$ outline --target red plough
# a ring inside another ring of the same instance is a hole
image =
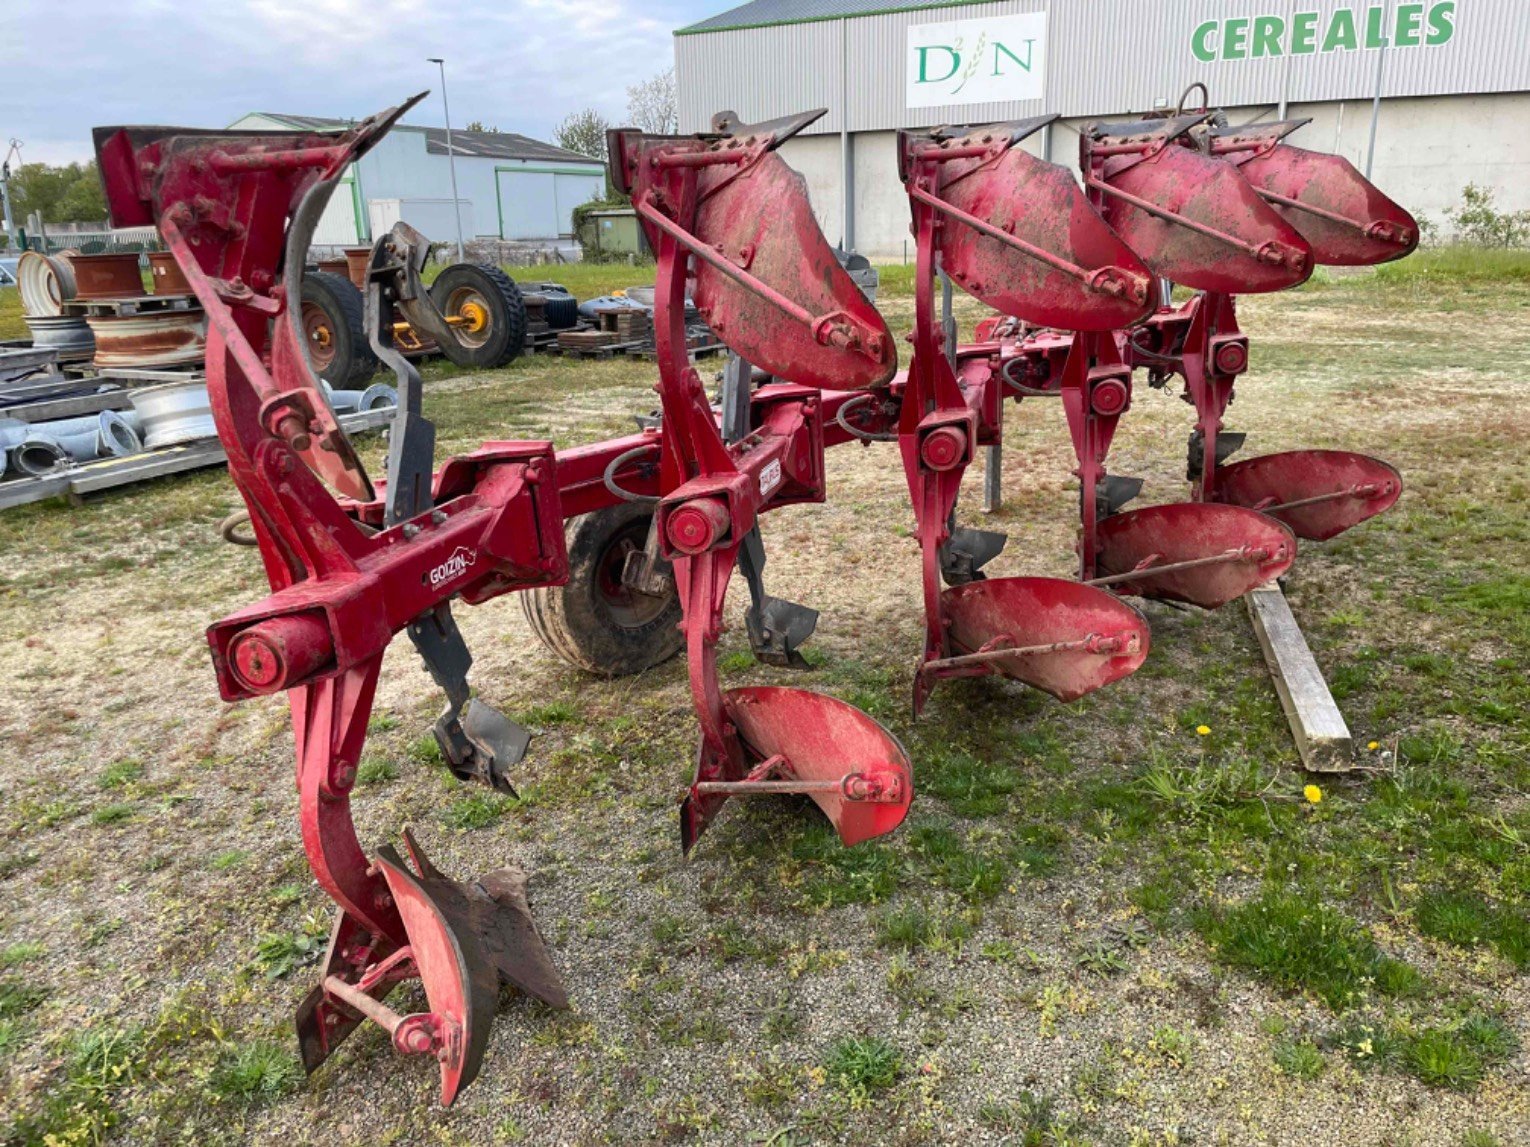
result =
[[[1217,116],[1203,108],[1190,114],[1134,123],[1095,125],[1083,134],[1081,157],[1087,181],[1107,216],[1158,275],[1198,291],[1182,305],[1174,307],[1164,289],[1157,312],[1139,329],[1123,333],[1122,346],[1130,364],[1147,368],[1154,386],[1179,373],[1197,413],[1187,471],[1195,501],[1257,510],[1277,519],[1299,537],[1323,541],[1389,508],[1401,493],[1401,478],[1390,465],[1365,455],[1333,450],[1291,451],[1229,465],[1225,462],[1243,443],[1244,435],[1222,430],[1236,380],[1248,367],[1248,341],[1237,325],[1234,294],[1282,290],[1304,281],[1316,264],[1358,265],[1378,263],[1406,255],[1418,241],[1415,221],[1339,157],[1304,151],[1281,141],[1304,121],[1231,128],[1217,125]]]
[[[1148,654],[1149,632],[1143,616],[1107,591],[1059,579],[1031,577],[987,579],[980,569],[1003,548],[1003,534],[955,527],[955,511],[962,478],[979,445],[995,445],[1002,438],[1001,392],[984,356],[964,361],[957,357],[954,324],[936,319],[934,295],[938,271],[1004,313],[1082,330],[1069,357],[1068,393],[1083,403],[1110,403],[1121,383],[1108,364],[1114,346],[1103,332],[1142,316],[1149,306],[1149,276],[1132,252],[1109,231],[1064,171],[1031,156],[1015,146],[1046,121],[899,134],[900,170],[911,202],[917,254],[914,353],[902,394],[898,441],[916,517],[926,616],[925,650],[913,690],[916,714],[940,678],[998,673],[1019,680],[1068,701],[1134,672]],[[1092,473],[1085,473],[1085,501],[1092,501]],[[1085,361],[1091,350],[1103,352],[1106,362]]]
[[[394,352],[404,371],[385,504],[335,420],[305,356],[295,306],[308,242],[338,178],[415,100],[337,135],[192,132],[178,129],[98,129],[95,143],[115,225],[157,225],[208,316],[207,375],[212,408],[233,478],[245,500],[273,592],[265,600],[213,625],[208,632],[221,693],[229,700],[287,691],[293,716],[303,843],[315,876],[339,908],[320,982],[299,1007],[297,1023],[304,1063],[312,1071],[366,1018],[386,1028],[399,1052],[432,1056],[439,1064],[443,1104],[478,1074],[502,980],[558,1008],[567,998],[531,920],[520,871],[506,868],[469,881],[451,880],[434,867],[406,830],[412,870],[389,845],[369,856],[357,837],[349,804],[384,652],[395,633],[406,630],[451,701],[435,732],[456,774],[508,790],[505,772],[525,752],[525,733],[468,693],[470,656],[449,612],[452,597],[475,604],[517,589],[557,583],[568,576],[552,449],[547,442],[500,442],[448,463],[432,480],[433,429],[419,414],[419,376]],[[421,307],[417,256],[395,232],[374,250],[372,306],[385,296],[429,326],[434,312]],[[384,1002],[396,985],[416,978],[423,984],[428,1010],[404,1015]],[[381,524],[368,527],[356,509],[376,505]]]
[[[793,665],[797,644],[813,631],[817,613],[763,593],[764,550],[756,522],[766,511],[824,500],[825,391],[885,387],[897,364],[887,325],[834,258],[811,213],[803,180],[776,155],[778,145],[824,113],[815,112],[752,127],[719,115],[709,135],[658,137],[617,130],[608,139],[614,180],[632,199],[657,257],[655,316],[663,426],[656,529],[662,556],[672,563],[682,602],[692,697],[701,730],[695,779],[682,807],[681,844],[688,852],[729,797],[776,793],[806,793],[820,806],[848,845],[888,832],[902,822],[912,798],[910,765],[904,749],[877,722],[852,706],[813,692],[786,688],[720,690],[715,659],[726,592],[735,565],[743,565],[752,593],[749,626],[752,642],[764,659]],[[688,267],[695,275],[695,304],[711,327],[745,360],[777,379],[751,392],[747,377],[718,418],[686,353],[683,312]]]

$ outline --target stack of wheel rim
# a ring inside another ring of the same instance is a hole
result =
[[[64,314],[65,305],[76,297],[77,285],[71,259],[65,256],[49,256],[28,250],[19,258],[17,274],[24,318],[36,348],[57,350],[61,359],[88,358],[94,353],[94,337],[83,317]]]
[[[203,311],[196,306],[127,306],[148,296],[140,269],[140,256],[135,252],[76,256],[74,263],[77,300],[106,306],[92,309],[85,319],[94,335],[96,351],[93,363],[99,368],[157,368],[198,364],[205,356],[206,331]],[[158,299],[174,299],[189,295],[189,286],[172,256],[166,252],[150,258]]]
[[[514,281],[497,267],[467,263],[451,265],[441,272],[429,289],[432,301],[456,332],[458,344],[436,347],[421,336],[399,340],[402,348],[412,341],[421,344],[415,354],[438,350],[456,365],[472,369],[491,369],[507,365],[521,353],[525,342],[527,321],[524,302]],[[314,373],[336,388],[349,388],[366,382],[376,371],[378,362],[367,335],[363,292],[351,276],[361,273],[364,284],[365,262],[353,256],[367,249],[347,250],[350,276],[326,269],[305,271],[301,291],[300,327]]]

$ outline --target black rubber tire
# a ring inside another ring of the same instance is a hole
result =
[[[449,266],[437,278],[430,288],[432,301],[445,317],[451,317],[455,309],[451,298],[460,293],[471,293],[483,301],[488,310],[489,326],[478,340],[458,327],[459,332],[466,341],[460,346],[445,344],[440,349],[455,365],[476,369],[492,369],[509,364],[523,351],[527,332],[527,315],[520,292],[514,281],[500,269],[494,266],[463,263]]]
[[[669,596],[658,600],[622,590],[637,607],[636,615],[620,618],[609,591],[613,574],[619,578],[621,558],[629,546],[643,547],[653,512],[652,505],[628,502],[573,518],[566,527],[570,577],[565,586],[540,588],[518,594],[524,612],[538,638],[553,652],[577,668],[606,678],[636,674],[674,657],[684,646],[681,603],[673,585]]]
[[[308,312],[311,308],[321,312],[332,341],[333,356],[322,370],[316,369],[317,375],[336,389],[352,389],[357,384],[364,384],[376,373],[378,362],[366,334],[364,301],[360,292],[348,278],[333,273],[305,270],[301,288],[300,328],[306,337]],[[305,350],[312,350],[304,337]]]
[[[523,296],[530,295],[540,296],[544,301],[544,318],[551,330],[570,329],[579,323],[578,301],[567,288],[556,282],[522,282],[518,284]]]

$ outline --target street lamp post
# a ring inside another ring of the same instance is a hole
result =
[[[457,234],[457,258],[459,263],[465,261],[462,227],[455,169],[455,158],[452,137],[443,58],[433,57],[427,60],[437,64],[440,71],[446,129],[446,139],[453,197],[453,203]]]

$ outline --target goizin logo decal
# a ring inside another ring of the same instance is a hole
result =
[[[476,559],[476,553],[464,546],[458,546],[447,559],[430,570],[429,575],[430,586],[434,589],[464,574]]]

